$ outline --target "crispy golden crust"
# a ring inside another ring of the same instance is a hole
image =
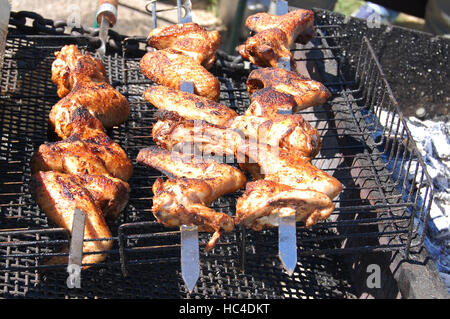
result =
[[[268,67],[266,66],[276,67],[278,66],[278,62],[281,58],[285,58],[291,61],[291,69],[296,69],[296,64],[292,57],[290,50],[288,38],[282,29],[274,28],[272,29],[267,29],[258,33],[252,37],[248,38],[244,44],[238,46],[238,51],[243,58],[248,60],[257,66]]]
[[[185,23],[166,26],[154,29],[150,32],[147,39],[149,45],[159,50],[171,48],[175,51],[191,57],[199,64],[203,65],[206,69],[210,68],[216,59],[216,52],[220,45],[220,35],[218,31],[208,31],[203,27],[195,23]]]
[[[104,66],[101,60],[96,59],[87,53],[83,54],[79,51],[76,45],[66,45],[59,51],[55,53],[56,58],[52,65],[52,82],[58,86],[57,94],[61,98],[67,95],[72,89],[76,83],[85,82],[108,82],[108,80]]]
[[[320,220],[324,220],[330,216],[335,207],[329,197],[322,193],[308,189],[300,190],[284,185],[265,180],[259,180],[247,184],[245,193],[237,201],[235,223],[238,225],[243,225],[256,231],[259,231],[265,228],[278,226],[278,218],[288,209],[296,214],[296,220],[305,222],[306,227],[310,227],[315,224]]]
[[[265,12],[257,13],[248,17],[246,20],[245,25],[251,30],[255,32],[261,32],[268,29],[278,28],[284,31],[288,38],[288,46],[290,47],[295,41],[299,41],[300,43],[305,44],[314,36],[314,31],[313,27],[314,21],[314,14],[312,10],[296,9],[284,15],[279,16],[270,14]]]
[[[104,214],[92,195],[86,188],[79,184],[79,180],[69,175],[56,172],[39,172],[32,176],[30,188],[32,195],[40,207],[53,222],[59,226],[71,231],[74,211],[77,208],[86,213],[86,224],[84,234],[84,239],[90,239],[111,238],[111,233],[104,219]],[[108,240],[103,241],[85,241],[83,245],[83,253],[82,264],[101,263],[107,256],[106,252],[112,248],[112,241]],[[67,263],[67,257],[51,259],[48,263],[55,264]],[[89,252],[102,252],[98,254],[86,255]]]
[[[194,93],[217,102],[220,94],[220,85],[219,80],[215,77],[202,66],[197,63],[193,58],[178,53],[171,49],[165,49],[146,53],[140,62],[140,68],[142,73],[148,78],[158,84],[179,90],[181,82],[186,81],[194,82]]]
[[[144,98],[150,103],[157,108],[163,110],[175,112],[182,117],[191,120],[203,120],[210,123],[218,125],[224,125],[231,119],[237,116],[236,112],[226,106],[204,97],[162,86],[150,86],[144,93]]]
[[[174,227],[184,225],[198,225],[200,231],[215,232],[207,246],[207,250],[211,249],[219,237],[221,231],[231,231],[234,227],[233,219],[225,214],[217,212],[207,207],[218,198],[228,193],[237,191],[245,185],[246,179],[242,172],[230,165],[219,163],[211,159],[199,159],[192,155],[168,151],[157,147],[151,147],[140,150],[137,159],[138,163],[152,167],[161,171],[172,178],[164,182],[159,178],[153,185],[154,198],[152,210],[155,217],[158,221],[168,227]]]
[[[308,107],[322,105],[331,97],[331,92],[321,83],[301,76],[293,71],[277,68],[260,68],[252,71],[247,80],[247,86],[250,96],[252,96],[254,92],[261,89],[270,87],[280,92],[292,95],[297,103],[297,111]]]
[[[264,88],[254,91],[251,97],[251,101],[250,105],[244,114],[249,115],[265,117],[271,118],[275,117],[279,115],[279,110],[286,112],[296,113],[297,109],[297,105],[294,97],[290,94],[280,92],[271,87]]]
[[[133,170],[132,162],[122,148],[105,134],[101,132],[93,130],[88,135],[85,131],[82,135],[74,134],[64,140],[52,143],[48,143],[42,144],[32,158],[31,166],[32,174],[41,171],[54,171],[73,174],[90,174],[109,175],[126,181],[131,177]]]

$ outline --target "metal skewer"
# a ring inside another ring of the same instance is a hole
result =
[[[189,291],[192,292],[195,286],[200,274],[199,249],[198,228],[197,226],[185,225],[180,226],[181,234],[181,267],[182,277]],[[192,22],[191,10],[192,6],[190,1],[185,1],[182,5],[180,0],[177,1],[178,9],[178,19],[179,23],[185,23]],[[180,90],[189,93],[194,93],[194,86],[193,82],[184,81],[180,83]],[[182,16],[181,11],[182,6],[185,11],[184,16]]]
[[[106,53],[106,44],[108,36],[108,32],[109,28],[114,26],[117,20],[117,14],[118,0],[98,0],[98,8],[96,12],[96,22],[99,26],[99,37],[101,42],[101,46],[96,50],[96,57],[102,59]]]
[[[279,243],[279,257],[283,265],[283,266],[290,277],[293,273],[297,263],[297,253],[296,230],[296,213],[295,209],[287,207],[283,207],[280,211],[278,219]],[[276,3],[276,15],[282,15],[288,13],[288,1],[277,0]],[[278,62],[278,67],[285,69],[290,70],[291,62],[289,58],[280,58]],[[278,114],[292,114],[292,109],[288,110],[278,109]]]
[[[81,288],[81,269],[83,249],[83,245],[85,225],[86,214],[82,211],[77,208],[75,208],[72,224],[72,228],[70,246],[69,254],[67,271],[69,275],[66,282],[68,288]]]

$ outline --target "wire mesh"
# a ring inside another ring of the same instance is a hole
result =
[[[295,59],[306,67],[312,77],[324,83],[333,94],[329,102],[320,107],[300,112],[320,131],[324,146],[312,163],[339,179],[344,185],[344,191],[335,199],[336,209],[330,218],[308,229],[299,223],[297,229],[299,262],[292,278],[284,274],[277,255],[277,232],[273,228],[258,233],[238,227],[235,232],[224,234],[215,249],[208,253],[202,250],[210,235],[200,234],[201,258],[201,275],[195,290],[189,295],[182,282],[179,268],[180,234],[178,229],[168,229],[156,223],[151,213],[153,183],[161,172],[137,165],[135,159],[140,149],[155,144],[150,136],[156,109],[142,98],[143,91],[153,83],[139,72],[139,61],[145,50],[145,39],[134,37],[124,39],[124,50],[104,56],[104,62],[112,85],[128,98],[132,113],[126,123],[109,131],[109,136],[122,146],[134,163],[134,174],[130,181],[131,194],[128,206],[116,221],[108,221],[114,245],[106,261],[82,272],[82,290],[67,289],[65,266],[45,266],[45,258],[63,254],[59,248],[68,244],[70,239],[67,231],[54,226],[31,198],[29,189],[31,157],[40,144],[47,142],[47,117],[51,108],[59,99],[51,79],[51,64],[54,59],[53,53],[69,42],[83,47],[83,37],[35,35],[13,35],[8,38],[4,66],[1,73],[0,92],[0,168],[2,176],[0,187],[0,292],[7,297],[74,297],[173,298],[191,296],[214,298],[340,298],[353,296],[349,275],[342,262],[342,255],[367,252],[399,250],[407,254],[412,247],[421,246],[423,239],[423,220],[427,218],[432,192],[426,171],[368,41],[362,42],[356,65],[347,65],[345,48],[340,45],[340,39],[346,36],[338,25],[319,25],[317,36],[309,45],[296,47],[293,51]],[[219,63],[211,71],[219,78],[221,86],[220,102],[243,114],[250,102],[245,83],[250,71],[238,63]],[[234,217],[236,199],[242,194],[238,192],[220,198],[211,206]],[[144,48],[138,52],[125,50],[130,42]]]

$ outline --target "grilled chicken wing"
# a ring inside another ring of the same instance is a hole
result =
[[[343,185],[335,178],[331,176],[324,171],[311,164],[308,158],[303,158],[290,154],[284,150],[275,148],[265,147],[252,143],[241,144],[238,151],[247,156],[250,163],[256,163],[260,166],[261,171],[259,176],[253,176],[257,179],[262,178],[266,180],[289,186],[298,189],[303,190],[307,189],[312,190],[326,194],[330,199],[334,199],[343,189]]]
[[[77,83],[84,82],[108,82],[108,78],[103,64],[101,60],[93,58],[89,53],[83,54],[80,52],[76,45],[66,45],[59,51],[55,53],[56,58],[52,65],[52,81],[58,86],[57,95],[61,98],[67,95]]]
[[[292,95],[297,103],[297,110],[301,110],[308,107],[322,105],[331,97],[330,91],[321,83],[301,76],[293,71],[277,68],[264,68],[254,70],[251,72],[247,80],[247,86],[250,97],[257,90],[270,87],[277,91]]]
[[[246,42],[238,47],[239,54],[245,59],[258,66],[267,67],[267,66],[276,67],[278,66],[278,61],[282,58],[288,59],[291,63],[291,69],[296,69],[296,64],[292,57],[290,50],[288,37],[286,36],[285,32],[277,28],[267,29],[258,33],[252,37],[248,38]]]
[[[210,68],[216,59],[216,52],[219,47],[221,38],[218,31],[208,31],[203,27],[195,23],[185,23],[166,26],[154,29],[150,32],[147,38],[149,45],[159,50],[169,48],[175,51],[191,57],[199,64],[203,65],[206,69]]]
[[[71,232],[74,211],[77,207],[86,214],[86,224],[84,234],[84,239],[92,239],[111,238],[111,233],[105,221],[103,213],[99,204],[95,200],[91,193],[84,187],[80,180],[73,176],[51,171],[53,172],[39,172],[32,177],[31,190],[34,198],[40,207],[53,222],[59,226],[64,228]],[[111,249],[112,241],[108,240],[101,241],[85,241],[83,245],[83,253],[82,264],[88,264],[99,263],[105,259],[108,254],[104,253]],[[48,261],[49,264],[56,264],[67,263],[67,257],[57,257]],[[87,254],[85,253],[103,252],[96,254]],[[84,269],[89,267],[85,265]]]
[[[172,177],[164,182],[158,178],[153,186],[153,214],[158,221],[168,227],[172,227],[184,225],[199,225],[199,231],[215,232],[205,249],[209,250],[214,247],[215,243],[220,236],[221,231],[230,231],[234,229],[234,223],[231,217],[223,213],[217,212],[207,207],[219,197],[239,189],[245,184],[246,178],[240,171],[229,165],[216,162],[211,159],[199,159],[192,155],[167,151],[156,147],[141,149],[136,160],[140,163],[157,169]]]
[[[269,86],[269,87],[254,91],[251,97],[251,101],[250,105],[244,114],[249,115],[271,118],[277,117],[281,112],[286,114],[295,113],[298,111],[296,102],[293,95],[289,94],[280,92]]]
[[[92,174],[112,176],[126,181],[131,177],[133,170],[132,163],[125,152],[118,144],[113,141],[102,131],[93,130],[79,134],[73,134],[68,138],[58,142],[42,144],[33,156],[31,165],[32,173],[40,171],[54,171],[73,174]]]
[[[306,226],[309,227],[317,223],[318,220],[328,219],[335,207],[329,197],[322,193],[307,189],[301,190],[266,180],[258,180],[253,182],[247,183],[245,193],[237,201],[235,223],[259,231],[267,227],[271,227],[278,226],[278,218],[288,209],[295,212],[297,221],[304,221]]]
[[[271,14],[264,12],[259,13],[249,16],[246,20],[245,25],[251,30],[258,33],[268,29],[278,28],[285,32],[288,39],[288,47],[291,47],[294,42],[298,41],[303,44],[306,44],[315,34],[313,27],[314,21],[314,14],[312,10],[297,9],[280,16]]]
[[[154,106],[159,109],[175,112],[186,119],[195,120],[203,120],[216,125],[224,125],[232,118],[237,116],[237,113],[231,109],[223,105],[204,97],[189,93],[162,86],[152,86],[144,92],[144,98]]]
[[[63,47],[60,51],[55,53],[57,58],[52,65],[52,80],[58,87],[58,95],[63,98],[52,109],[49,116],[49,120],[50,124],[61,138],[65,138],[69,136],[70,132],[62,132],[61,127],[67,125],[71,119],[67,117],[67,108],[72,104],[82,104],[93,116],[98,118],[104,127],[109,128],[121,124],[127,120],[130,111],[129,104],[126,98],[109,84],[102,61],[95,59],[88,54],[81,54],[75,45],[69,45]]]
[[[140,67],[141,71],[146,77],[160,85],[167,86],[179,90],[181,82],[188,81],[193,82],[194,86],[194,93],[201,96],[205,97],[214,101],[218,101],[220,93],[220,85],[219,80],[215,77],[202,66],[195,61],[192,57],[183,55],[172,49],[165,49],[146,53],[140,62]]]

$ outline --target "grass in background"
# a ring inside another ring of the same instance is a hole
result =
[[[356,0],[338,0],[336,4],[335,3],[334,11],[348,16],[354,13],[357,9],[363,5],[366,1]]]

